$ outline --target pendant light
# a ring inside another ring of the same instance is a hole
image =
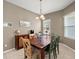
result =
[[[36,19],[45,20],[45,17],[42,12],[42,0],[40,0],[40,16],[36,17]]]

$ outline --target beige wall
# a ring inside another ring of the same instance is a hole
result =
[[[63,25],[62,20],[63,22],[62,13],[63,12],[59,11],[57,12],[56,12],[45,15],[47,19],[51,19],[51,32],[54,33],[59,34],[57,35],[63,36],[63,32],[62,28],[63,30]]]
[[[74,11],[75,11],[75,2],[73,3],[69,6],[63,10],[63,16],[65,16],[65,15],[70,13]],[[63,43],[64,43],[71,47],[71,48],[75,49],[75,39],[65,38],[63,39]]]
[[[4,0],[3,11],[4,11],[3,16],[4,19],[3,22],[8,22],[12,24],[12,26],[10,27],[5,28],[7,27],[3,27],[3,49],[6,50],[11,49],[15,47],[15,30],[19,29],[20,30],[22,34],[27,34],[28,32],[28,30],[33,29],[34,29],[36,33],[40,31],[41,27],[41,23],[40,20],[36,20],[35,17],[38,15],[31,12],[17,6],[9,3],[5,1]],[[28,28],[19,26],[19,21],[22,20],[23,20],[31,22],[31,27]],[[7,44],[7,47],[5,47],[5,44]]]
[[[75,40],[66,38],[64,38],[64,20],[63,16],[71,12],[75,11],[75,2],[73,2],[73,3],[69,5],[69,6],[62,10],[56,12],[50,13],[46,15],[45,15],[47,19],[51,19],[51,29],[52,33],[55,33],[61,36],[62,37],[61,42],[62,42],[74,49],[75,49]]]

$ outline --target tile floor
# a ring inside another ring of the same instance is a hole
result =
[[[60,48],[60,52],[58,56],[57,59],[75,59],[75,51],[70,48],[67,46],[61,43],[60,44],[59,48]],[[24,59],[24,50],[23,49],[20,49],[20,50],[12,50],[13,51],[7,52],[7,53],[3,53],[3,59]],[[45,59],[48,59],[48,55],[46,55]],[[33,59],[37,59],[35,58],[36,55],[33,56]],[[53,56],[52,56],[53,57]],[[52,59],[53,59],[53,58]]]

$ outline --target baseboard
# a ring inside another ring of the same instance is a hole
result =
[[[70,49],[74,52],[75,52],[75,50],[63,43],[60,44],[62,44],[66,47]]]
[[[15,48],[10,49],[5,51],[3,51],[3,53],[7,53],[13,50],[15,50]]]

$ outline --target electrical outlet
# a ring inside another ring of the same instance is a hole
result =
[[[7,47],[7,44],[3,45],[6,47]]]

